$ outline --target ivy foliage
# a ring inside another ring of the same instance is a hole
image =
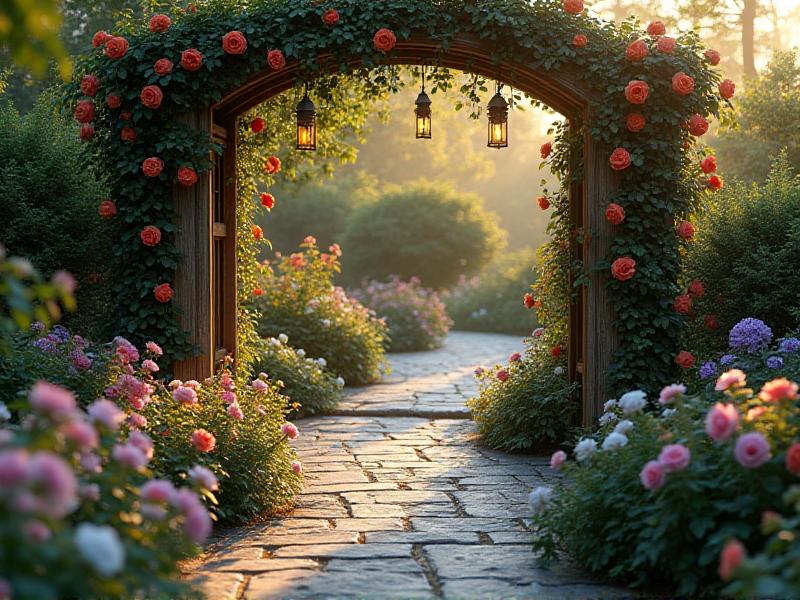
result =
[[[299,61],[300,79],[312,80],[329,73],[352,73],[371,80],[376,94],[399,84],[396,69],[385,68],[388,56],[374,47],[373,36],[379,28],[391,28],[400,42],[419,37],[439,42],[444,54],[456,36],[475,37],[489,46],[500,77],[514,78],[503,70],[502,64],[523,64],[543,72],[572,74],[585,88],[589,107],[587,133],[611,149],[619,147],[629,150],[633,164],[619,174],[619,190],[614,198],[590,198],[591,210],[602,210],[609,200],[622,205],[630,217],[617,229],[607,264],[584,265],[584,269],[605,269],[616,257],[629,256],[638,262],[634,279],[609,283],[621,344],[610,373],[611,388],[654,387],[672,378],[681,322],[670,309],[678,286],[679,252],[672,219],[687,212],[699,191],[690,146],[695,141],[683,125],[691,115],[718,114],[717,74],[708,68],[700,41],[693,31],[678,36],[674,53],[660,53],[636,21],[616,25],[598,20],[584,12],[576,16],[565,11],[561,0],[415,0],[341,0],[335,3],[340,19],[333,27],[323,23],[322,14],[334,5],[316,0],[215,0],[193,4],[193,10],[173,10],[168,31],[152,33],[146,23],[125,23],[119,31],[131,44],[123,58],[109,59],[99,48],[85,55],[76,68],[78,80],[66,91],[70,104],[82,99],[78,81],[86,73],[97,75],[101,85],[96,102],[94,150],[112,181],[121,219],[128,230],[115,244],[123,282],[118,291],[120,320],[130,333],[167,343],[185,356],[192,349],[178,324],[173,306],[155,301],[153,287],[173,279],[180,258],[176,250],[172,189],[179,167],[191,166],[199,172],[210,168],[210,151],[220,151],[203,135],[177,119],[178,115],[216,102],[268,67],[265,56],[269,49],[281,49],[288,62]],[[630,80],[644,80],[651,88],[646,105],[631,107],[623,92]],[[240,31],[249,43],[245,54],[231,56],[223,51],[222,38],[229,31]],[[166,238],[155,248],[142,246],[137,233],[151,223],[162,229]],[[203,54],[203,64],[197,72],[180,68],[180,52],[193,47]],[[140,94],[145,85],[158,85],[165,95],[159,109],[142,105]],[[672,77],[680,71],[694,78],[695,90],[685,97],[672,91]],[[642,37],[649,47],[649,55],[640,61],[626,60],[626,46]],[[155,154],[166,164],[159,177],[144,177],[141,161]],[[633,111],[643,113],[648,125],[636,134],[625,127],[626,114]],[[480,77],[460,90],[474,111],[482,82]],[[171,74],[157,75],[152,65],[164,56],[176,65]],[[432,75],[438,89],[452,86],[453,76],[441,69]],[[110,109],[100,100],[112,91],[123,99],[120,109]],[[123,125],[137,129],[137,141],[128,144],[119,138]],[[587,46],[579,48],[572,44],[576,34],[586,35]]]

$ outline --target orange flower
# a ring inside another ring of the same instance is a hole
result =
[[[695,358],[692,353],[684,350],[684,351],[679,352],[675,359],[676,364],[685,369],[688,369],[693,367],[695,363]]]
[[[614,203],[610,203],[607,207],[605,213],[606,218],[611,224],[616,225],[621,224],[624,220],[626,215],[623,207],[618,204]]]
[[[271,194],[267,193],[261,193],[260,198],[261,204],[270,210],[275,206],[276,201],[275,197]]]
[[[625,148],[616,148],[610,157],[610,164],[612,169],[619,171],[626,169],[632,164],[631,155]]]
[[[284,55],[281,50],[272,49],[267,54],[267,61],[270,67],[274,70],[279,70],[284,68],[286,64],[286,60]]]
[[[689,95],[695,90],[695,83],[693,78],[683,72],[677,72],[672,79],[672,90],[681,95]]]
[[[647,33],[652,36],[655,37],[664,35],[666,32],[666,25],[661,21],[657,20],[650,23],[647,28]]]
[[[257,240],[261,240],[263,236],[263,231],[261,227],[257,225],[253,225],[251,229],[253,237]]]
[[[649,86],[646,82],[639,80],[631,80],[625,88],[625,97],[630,103],[640,105],[645,103],[649,95]]]
[[[158,177],[161,173],[164,166],[164,161],[157,157],[151,157],[144,160],[142,166],[142,170],[144,174],[148,177]]]
[[[231,31],[223,36],[222,43],[223,50],[227,53],[233,55],[240,55],[245,53],[247,49],[247,41],[244,35],[239,31]]]
[[[104,52],[106,56],[112,59],[121,59],[127,52],[129,45],[128,41],[125,38],[117,36],[112,36],[107,38],[104,44]]]
[[[612,276],[619,281],[627,281],[634,277],[636,270],[636,261],[629,257],[619,257],[612,263],[611,270]]]
[[[167,31],[171,24],[171,20],[169,16],[162,14],[157,14],[150,18],[149,27],[151,32],[155,32],[159,33]]]
[[[159,86],[153,85],[148,85],[142,89],[140,96],[141,101],[144,106],[151,109],[155,109],[159,108],[163,100],[163,93]]]
[[[539,206],[542,210],[546,210],[550,207],[550,203],[548,199],[544,196],[538,196],[537,201]]]
[[[273,155],[268,158],[264,166],[264,171],[269,174],[276,174],[280,172],[282,164],[280,159],[276,156]]]
[[[380,51],[386,53],[392,50],[396,44],[396,37],[393,31],[385,28],[382,28],[377,31],[374,36],[373,41],[375,48]]]
[[[649,52],[647,44],[644,40],[640,39],[631,43],[626,50],[626,57],[628,60],[635,61],[643,60],[647,56]]]
[[[160,243],[162,235],[159,228],[151,225],[147,225],[140,233],[140,238],[143,244],[150,247],[154,247]]]
[[[202,66],[203,60],[203,56],[198,50],[191,48],[182,52],[181,57],[181,66],[186,70],[191,72],[196,71]]]
[[[679,223],[677,227],[677,233],[679,237],[685,240],[691,240],[693,237],[696,231],[693,225],[689,222],[684,220]]]
[[[174,295],[174,292],[171,287],[169,283],[164,283],[155,287],[153,291],[155,297],[157,301],[162,303],[166,303],[170,301]]]
[[[177,177],[180,184],[184,186],[189,187],[193,185],[197,182],[198,177],[196,172],[193,168],[189,167],[181,167],[178,171]]]
[[[626,118],[626,123],[627,129],[631,132],[636,133],[640,131],[645,127],[646,123],[646,119],[642,114],[638,113],[629,113]]]
[[[583,12],[584,8],[584,4],[583,0],[563,0],[563,9],[568,13],[577,15]]]
[[[586,47],[588,43],[588,37],[582,34],[576,34],[573,39],[573,45],[578,48]]]

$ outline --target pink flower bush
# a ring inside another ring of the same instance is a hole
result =
[[[552,454],[550,461],[550,465],[551,469],[555,470],[559,470],[567,459],[566,453],[560,450]]]
[[[672,444],[664,447],[658,457],[658,461],[667,473],[684,470],[689,465],[691,458],[690,450],[681,444]]]
[[[640,479],[643,486],[647,489],[653,491],[657,490],[664,485],[666,472],[663,466],[659,461],[648,461],[640,473]]]
[[[736,406],[732,404],[716,403],[708,413],[706,418],[705,431],[715,442],[721,442],[728,439],[734,434],[738,427],[739,421],[739,412]]]
[[[41,412],[49,414],[53,418],[63,419],[72,416],[76,409],[76,401],[73,393],[60,387],[44,381],[40,381],[35,383],[29,394],[29,401],[32,408]]]
[[[753,432],[744,434],[737,439],[734,449],[734,455],[737,461],[745,468],[754,469],[761,466],[770,460],[771,454],[769,443],[763,434],[759,432]]]
[[[687,389],[686,386],[682,384],[672,384],[663,388],[659,396],[659,403],[663,405],[668,405],[673,403],[687,393]]]
[[[87,410],[88,415],[91,422],[98,423],[110,430],[114,431],[118,429],[121,424],[125,421],[125,414],[118,408],[116,404],[108,400],[102,399],[96,401],[89,406]]]

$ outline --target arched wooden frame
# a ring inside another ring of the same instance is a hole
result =
[[[301,75],[299,63],[294,63],[279,71],[266,70],[212,106],[184,116],[184,121],[225,144],[225,150],[215,169],[205,174],[195,187],[175,190],[178,225],[182,232],[177,243],[184,259],[178,269],[175,298],[184,325],[202,351],[200,355],[176,365],[177,376],[183,379],[203,379],[212,373],[216,362],[224,352],[236,353],[236,289],[236,119],[255,106],[293,87]],[[590,268],[606,258],[613,233],[601,209],[617,188],[617,179],[608,164],[609,149],[584,133],[582,183],[572,185],[569,191],[572,228],[584,231],[582,244],[572,237],[571,257],[582,261],[589,271],[590,284],[581,288],[570,310],[568,359],[570,379],[582,383],[582,423],[589,426],[601,412],[606,396],[606,375],[617,341],[613,325],[614,317],[606,289],[607,275]],[[455,37],[444,49],[441,43],[419,36],[413,36],[409,41],[399,42],[387,60],[394,64],[434,64],[495,78],[499,75],[503,81],[540,100],[572,121],[577,117],[590,126],[592,116],[589,109],[592,94],[571,71],[551,72],[516,62],[494,63],[492,48],[480,40],[466,36]],[[360,66],[359,60],[354,57],[352,67]]]

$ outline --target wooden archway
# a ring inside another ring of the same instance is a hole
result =
[[[178,248],[184,259],[178,268],[175,297],[181,314],[181,323],[202,353],[177,365],[176,374],[183,379],[203,379],[212,373],[215,362],[227,352],[235,354],[237,306],[236,287],[236,119],[249,109],[293,87],[300,76],[299,66],[296,62],[279,71],[264,71],[229,94],[215,105],[184,115],[184,122],[225,144],[225,149],[213,170],[203,175],[197,185],[191,188],[176,188],[174,194],[179,226],[184,234],[177,238]],[[492,48],[474,37],[456,36],[447,46],[423,36],[412,36],[408,41],[398,42],[389,60],[395,64],[436,64],[493,78],[499,74],[502,80],[540,100],[572,121],[590,122],[591,93],[571,71],[547,72],[534,66],[514,62],[494,63]],[[570,379],[582,383],[582,423],[589,426],[601,412],[606,396],[606,374],[618,342],[613,325],[614,317],[606,291],[607,272],[589,271],[589,284],[582,287],[570,311],[568,360]],[[585,231],[582,245],[573,237],[571,256],[589,267],[606,258],[612,238],[611,227],[597,207],[603,205],[618,187],[617,177],[608,167],[609,149],[584,133],[582,183],[572,185],[569,191],[572,227]],[[356,59],[351,66],[360,66]]]

